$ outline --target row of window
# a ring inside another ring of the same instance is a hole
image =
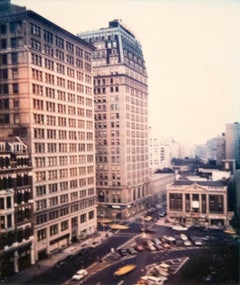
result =
[[[68,106],[65,104],[56,103],[51,101],[47,101],[39,99],[33,99],[33,108],[37,110],[52,112],[57,112],[61,114],[67,114],[80,116],[88,118],[93,118],[93,110],[91,109],[82,108],[78,107]]]
[[[13,243],[17,242],[21,243],[24,240],[28,240],[33,234],[33,229],[30,227],[24,227],[26,228],[21,228],[16,231],[9,231],[5,233],[1,233],[0,238],[0,250],[3,250],[4,246],[12,246]],[[13,220],[13,219],[12,215],[8,215],[4,220],[2,216],[0,219],[1,227],[1,229],[11,228]]]
[[[55,170],[43,171],[37,171],[36,174],[36,180],[37,182],[49,180],[55,180],[59,178],[65,178],[77,176],[79,175],[77,174],[81,175],[81,167],[78,171],[77,168],[73,168],[69,170],[70,169],[66,168],[64,169]],[[93,184],[94,182],[94,177],[90,177],[86,178],[81,178],[78,184],[77,180],[71,180],[70,183],[70,189],[75,188],[79,185],[79,186],[83,186]]]
[[[53,88],[49,87],[45,87],[41,85],[37,84],[32,84],[32,90],[33,94],[38,95],[45,96],[50,98],[55,99],[66,102],[71,103],[77,104],[79,105],[92,107],[93,106],[93,102],[92,98],[86,98],[83,96],[79,95]],[[80,93],[84,93],[84,86],[80,84],[82,87],[81,86],[82,92]]]
[[[17,178],[14,178],[10,176],[7,177],[7,176],[0,177],[0,190],[9,189],[15,187],[21,187],[30,185],[31,177],[26,174],[23,175],[19,174],[15,177]]]
[[[62,130],[46,129],[34,128],[34,137],[35,139],[39,138],[43,139],[47,138],[48,139],[54,139],[54,140],[58,139],[65,140],[77,140],[81,141],[85,140],[89,141],[93,141],[93,133],[91,132],[86,132],[66,131]],[[49,146],[51,147],[50,143]],[[52,152],[54,151],[49,151]]]
[[[58,234],[60,232],[67,230],[69,227],[70,220],[66,220],[59,223],[60,224],[55,224],[49,227],[49,230],[48,235],[51,236]],[[79,224],[81,224],[85,223],[90,220],[94,219],[94,211],[89,211],[91,212],[81,214],[79,218]],[[37,232],[37,239],[38,241],[43,240],[47,238],[47,229],[45,228],[38,231]],[[71,223],[71,227],[76,227],[76,223],[78,223],[78,218],[77,220],[72,218]]]
[[[54,44],[59,48],[63,49],[70,53],[74,54],[79,57],[82,58],[86,59],[85,60],[90,62],[91,60],[91,53],[87,51],[85,51],[79,47],[59,36],[55,35],[51,32],[46,30],[39,26],[35,24],[31,23],[31,34],[35,36],[37,38],[41,39],[42,35],[44,40],[52,45],[53,44]]]
[[[55,152],[59,152],[63,153],[68,152],[92,152],[94,149],[94,144],[92,143],[68,143],[57,143],[59,144],[53,143],[46,143],[48,144],[43,143],[39,142],[41,143],[35,143],[34,146],[35,153],[42,153],[51,152],[51,153]]]
[[[224,211],[224,199],[223,195],[213,195],[209,194],[208,197],[208,204],[207,202],[207,198],[205,194],[202,194],[200,200],[200,194],[193,194],[191,200],[190,198],[190,194],[185,194],[185,212],[206,213],[207,213],[208,210],[210,213],[223,213]],[[170,210],[182,211],[183,209],[183,194],[171,193],[169,195],[170,206]]]

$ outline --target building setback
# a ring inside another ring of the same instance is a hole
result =
[[[119,20],[114,20],[109,22],[109,26],[98,30],[81,33],[78,36],[94,45],[96,49],[93,56],[95,117],[96,157],[96,177],[98,201],[98,215],[102,217],[106,216],[111,217],[126,218],[140,212],[148,206],[150,194],[149,189],[148,134],[148,95],[147,74],[141,46],[132,32]]]
[[[96,231],[96,203],[95,168],[94,113],[92,63],[93,46],[30,10],[15,5],[11,5],[10,1],[2,0],[0,4],[0,121],[0,136],[6,139],[13,136],[19,137],[27,147],[31,163],[32,171],[33,194],[34,254],[31,263],[69,245],[72,241],[82,239]]]
[[[226,226],[228,225],[233,216],[233,212],[228,212],[227,193],[227,185],[220,181],[199,181],[177,180],[167,187],[167,210],[169,218],[187,225],[193,225],[210,226],[214,225],[219,226],[219,225]]]

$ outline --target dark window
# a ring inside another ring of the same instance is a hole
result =
[[[6,25],[4,24],[2,25],[0,25],[0,33],[2,34],[6,34]]]
[[[1,58],[1,62],[4,66],[5,65],[8,63],[7,60],[7,54],[2,54],[1,56],[0,54]]]
[[[14,38],[11,38],[11,48],[16,48],[17,46],[17,40],[14,36]]]
[[[182,194],[174,193],[170,193],[170,210],[173,210],[182,211]]]
[[[9,100],[8,99],[4,99],[4,107],[5,109],[9,109]]]
[[[13,93],[16,94],[19,92],[18,84],[16,83],[15,83],[11,86],[13,86]]]
[[[6,49],[7,47],[7,40],[6,39],[2,39],[1,42],[1,47],[0,48],[2,49]]]
[[[0,209],[4,209],[4,198],[0,198]]]
[[[7,215],[7,226],[8,228],[12,226],[12,215]]]
[[[11,54],[12,60],[12,64],[17,64],[18,62],[18,56],[17,52],[15,52]]]

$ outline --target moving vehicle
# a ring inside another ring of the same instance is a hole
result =
[[[120,268],[114,272],[114,275],[117,276],[122,276],[132,271],[136,268],[136,265],[134,264],[128,264],[130,265],[126,265]]]
[[[88,271],[86,269],[82,269],[78,271],[75,273],[76,274],[72,276],[72,279],[75,280],[79,281],[84,279],[88,274]]]
[[[176,225],[172,227],[173,230],[180,231],[187,231],[188,229],[188,227],[185,227],[180,225]]]

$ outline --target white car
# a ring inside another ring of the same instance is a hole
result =
[[[181,240],[186,241],[188,240],[188,237],[184,234],[180,234],[180,236]]]
[[[196,246],[202,246],[203,245],[203,241],[199,240],[195,240],[194,243]]]
[[[191,241],[187,240],[185,242],[184,240],[184,245],[187,246],[191,246],[192,245]]]
[[[77,281],[84,279],[88,274],[87,270],[86,269],[82,269],[78,271],[72,276],[73,281],[74,280],[78,280]]]
[[[188,229],[188,227],[185,227],[180,225],[176,225],[172,227],[173,230],[182,231],[187,231]]]
[[[168,241],[170,242],[174,242],[176,239],[173,237],[169,235],[164,235],[163,238]]]

